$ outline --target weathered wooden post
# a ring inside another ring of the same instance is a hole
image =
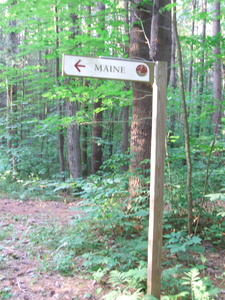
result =
[[[142,60],[119,59],[109,58],[97,58],[81,56],[67,55],[63,55],[63,66],[62,71],[63,75],[69,76],[88,77],[118,80],[124,80],[153,83],[152,139],[151,146],[151,175],[150,198],[149,236],[148,251],[148,270],[147,293],[160,299],[161,279],[161,266],[162,244],[162,230],[164,187],[164,163],[165,141],[166,100],[167,76],[167,62],[153,62]]]
[[[164,200],[164,166],[165,144],[166,99],[167,79],[167,62],[156,62],[154,73],[152,115],[152,130],[151,153],[151,166],[150,189],[150,206],[149,223],[148,246],[148,269],[147,290],[147,294],[152,295],[159,299],[161,294],[161,267],[162,245],[163,212]]]

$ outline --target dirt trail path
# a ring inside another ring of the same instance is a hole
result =
[[[100,296],[96,296],[95,292],[99,287],[97,283],[93,280],[81,278],[77,273],[71,276],[64,277],[55,272],[50,272],[41,270],[38,258],[39,253],[35,253],[35,249],[30,249],[29,242],[26,237],[27,232],[32,225],[41,225],[43,222],[56,223],[60,226],[67,225],[72,216],[76,215],[77,211],[71,211],[69,207],[77,205],[73,203],[46,202],[40,201],[36,202],[30,201],[25,202],[7,199],[0,199],[0,299],[32,300],[53,299],[71,300],[74,299],[100,299]]]

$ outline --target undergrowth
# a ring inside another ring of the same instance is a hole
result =
[[[105,163],[101,172],[88,178],[75,181],[69,180],[63,183],[56,180],[47,181],[35,178],[25,181],[17,180],[16,176],[8,174],[3,174],[0,183],[3,192],[16,196],[15,189],[23,201],[30,197],[43,197],[55,199],[64,193],[81,200],[74,209],[79,212],[67,226],[59,226],[55,224],[44,223],[40,226],[31,225],[28,232],[30,255],[34,255],[31,250],[38,247],[41,253],[46,248],[45,254],[37,257],[40,265],[40,270],[52,270],[66,276],[79,272],[89,276],[99,282],[104,282],[111,291],[104,296],[104,300],[117,299],[155,299],[146,295],[148,231],[148,209],[149,195],[145,188],[140,189],[137,198],[130,200],[128,191],[129,173],[116,170]],[[198,222],[193,224],[196,234],[192,236],[187,236],[187,203],[184,195],[185,187],[182,173],[171,178],[172,170],[166,174],[165,194],[166,204],[164,219],[162,289],[162,299],[219,299],[220,286],[216,287],[206,274],[206,260],[204,256],[207,251],[204,246],[206,242],[210,242],[213,247],[223,247],[225,243],[225,210],[217,204],[224,199],[224,194],[210,194],[203,198],[199,197],[199,187],[193,191],[196,199],[194,214]],[[224,283],[224,272],[222,268],[219,282]],[[6,233],[2,233],[1,238],[5,238]],[[206,201],[210,205],[203,205]],[[181,169],[186,167],[180,165]]]

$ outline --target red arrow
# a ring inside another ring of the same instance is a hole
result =
[[[78,64],[82,61],[80,60],[73,66],[79,71],[77,72],[81,72],[80,68],[83,67],[85,67],[85,65],[82,65]]]

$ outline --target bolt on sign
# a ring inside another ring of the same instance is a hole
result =
[[[154,67],[155,63],[143,60],[139,60],[107,58],[97,58],[81,56],[65,55],[64,53],[63,58],[63,75],[68,76],[88,77],[97,78],[117,80],[128,81],[145,82],[149,82],[153,83],[154,79]]]

